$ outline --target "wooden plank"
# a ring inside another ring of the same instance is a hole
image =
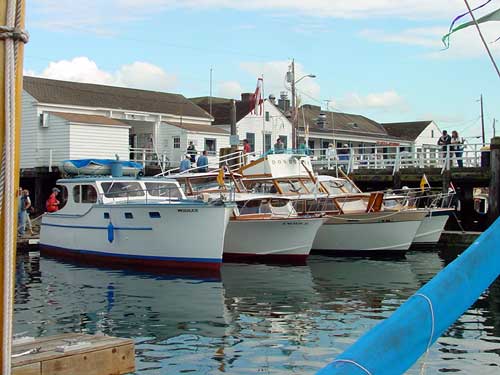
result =
[[[29,364],[17,367],[13,367],[12,370],[12,375],[41,375],[41,363],[31,363],[33,364]]]
[[[134,348],[133,343],[112,348],[58,358],[42,362],[42,368],[41,375],[116,375],[129,373],[135,371],[134,354]]]

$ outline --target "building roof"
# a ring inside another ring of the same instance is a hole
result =
[[[124,126],[128,126],[127,124],[119,120],[99,115],[92,115],[71,113],[55,112],[48,112],[51,114],[64,119],[70,122],[79,123],[92,124],[103,125]]]
[[[231,114],[231,99],[224,98],[212,97],[212,108],[211,113],[214,120],[212,124],[215,125],[229,125],[231,120],[230,118]],[[249,102],[242,101],[240,100],[236,100],[236,122],[238,122],[250,113],[252,109]],[[210,113],[210,97],[199,97],[197,98],[191,98],[189,99],[202,108],[207,112]]]
[[[416,122],[407,122],[387,123],[383,123],[382,126],[386,129],[387,133],[392,136],[411,141],[415,141],[418,137],[432,122],[433,121],[418,121]]]
[[[24,81],[24,89],[37,100],[42,103],[116,109],[145,112],[204,118],[209,119],[210,115],[182,95],[160,92],[94,84],[55,80],[25,76]]]
[[[180,124],[176,124],[168,122],[163,122],[163,124],[171,125],[172,126],[192,132],[209,133],[214,134],[229,135],[230,133],[220,128],[209,125],[192,124],[186,123]]]
[[[305,122],[309,125],[309,132],[327,133],[331,135],[333,130],[339,134],[368,137],[381,138],[400,141],[402,139],[397,139],[388,133],[381,124],[364,116],[360,115],[345,113],[324,111],[319,106],[309,105],[304,105],[298,109],[298,120],[299,128],[303,131]],[[321,126],[317,120],[322,120],[324,124]],[[322,113],[323,119],[319,118]]]

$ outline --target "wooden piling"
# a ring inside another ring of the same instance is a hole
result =
[[[500,137],[495,137],[491,139],[490,150],[490,160],[491,176],[489,188],[488,217],[491,224],[494,221],[499,217],[500,211],[499,207],[500,193]]]

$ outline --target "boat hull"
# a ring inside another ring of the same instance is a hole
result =
[[[353,214],[345,214],[332,217],[319,229],[313,244],[313,250],[342,253],[355,255],[368,253],[387,254],[403,253],[408,250],[426,212],[403,211],[390,213],[386,212]]]
[[[301,264],[305,262],[310,252],[312,244],[318,230],[326,219],[320,218],[291,218],[281,219],[277,218],[264,220],[230,220],[224,243],[224,261],[233,262],[240,261]]]
[[[431,209],[427,216],[423,219],[421,224],[414,238],[413,243],[417,245],[434,244],[438,243],[445,226],[450,216],[453,212],[455,208],[439,208],[435,209]]]
[[[225,232],[232,208],[224,206],[211,206],[199,204],[126,204],[124,205],[92,205],[84,215],[48,214],[43,217],[41,228],[40,245],[42,252],[88,262],[107,264],[137,265],[142,267],[159,268],[203,269],[215,270],[220,268]],[[191,230],[196,230],[196,235],[189,234]],[[104,218],[105,214],[109,214],[109,219]]]

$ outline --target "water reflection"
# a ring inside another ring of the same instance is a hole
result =
[[[51,259],[25,256],[18,257],[15,302],[15,330],[37,336],[68,332],[102,332],[112,335],[135,338],[138,374],[175,374],[189,372],[208,374],[252,374],[260,372],[276,374],[313,374],[367,330],[389,315],[410,295],[418,289],[443,267],[443,260],[435,253],[414,252],[401,260],[346,259],[313,256],[306,266],[294,267],[230,264],[223,265],[219,280],[86,267]],[[427,360],[428,374],[449,369],[465,372],[486,373],[500,364],[500,282],[497,282],[447,333],[433,348]],[[409,373],[418,374],[418,364]]]

